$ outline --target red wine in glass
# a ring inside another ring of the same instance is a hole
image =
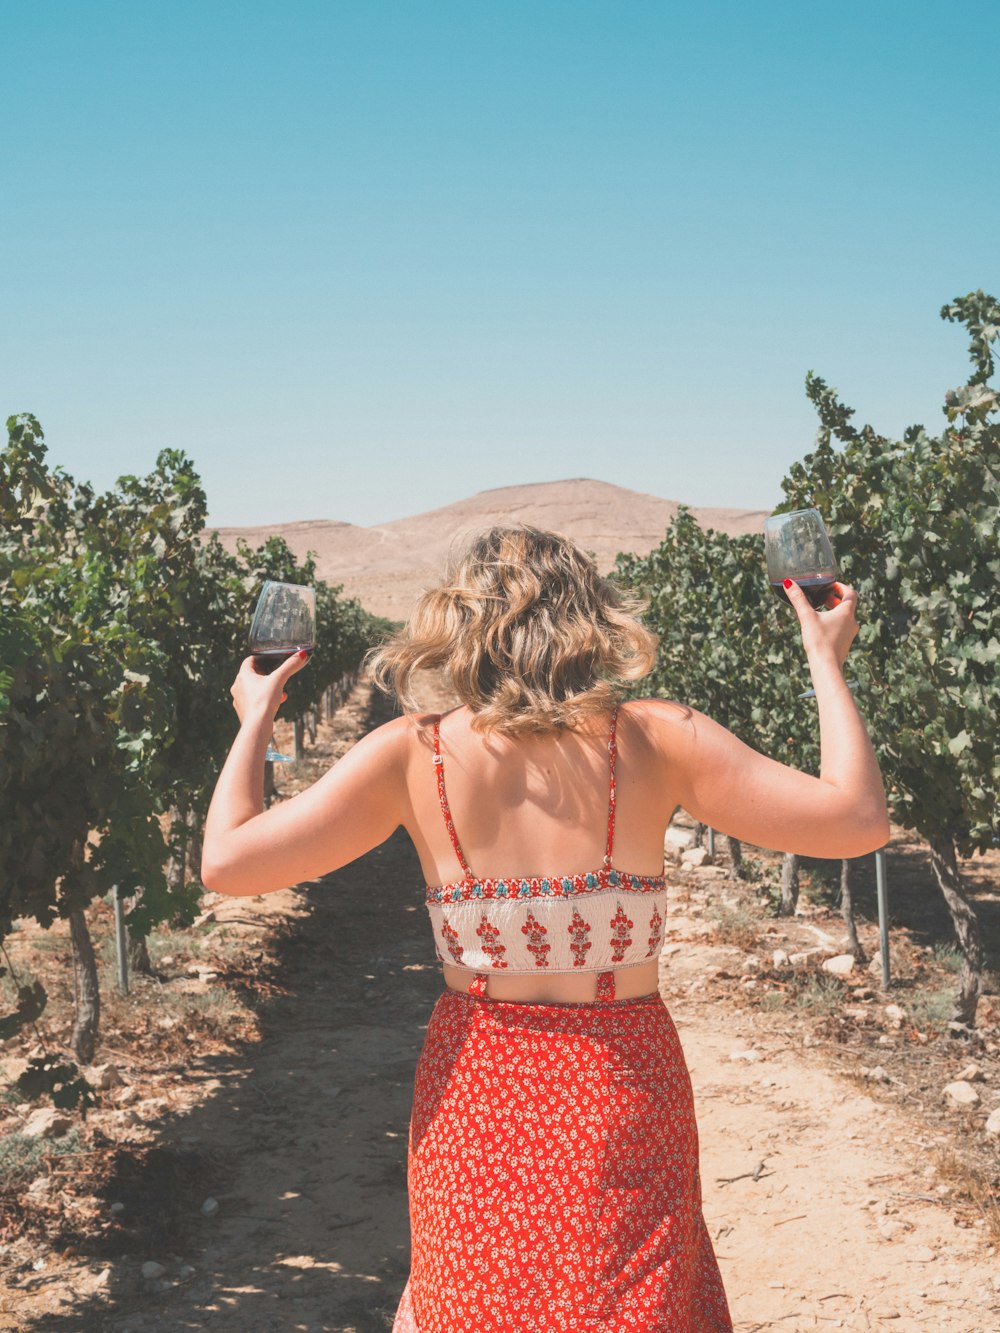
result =
[[[818,609],[823,606],[828,595],[835,583],[835,579],[826,577],[810,578],[797,577],[793,580],[799,585],[814,609]],[[783,580],[776,581],[772,580],[770,584],[773,592],[781,599],[790,604],[787,592],[784,587]]]
[[[258,673],[268,675],[272,673],[283,663],[300,651],[299,647],[292,647],[252,653],[255,669]],[[305,650],[311,655],[312,649]]]
[[[269,580],[264,582],[253,616],[249,637],[249,646],[256,670],[268,676],[292,656],[303,650],[311,653],[315,645],[315,591],[312,587]],[[264,759],[270,761],[291,762],[292,758],[277,751],[272,739]]]

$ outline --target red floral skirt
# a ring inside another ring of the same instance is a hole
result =
[[[396,1333],[731,1333],[732,1323],[717,1261],[702,1213],[698,1138],[691,1082],[676,1028],[660,996],[574,1004],[525,1004],[447,991],[436,1002],[418,1064],[410,1129],[408,1172],[412,1245],[412,1271],[393,1325]]]

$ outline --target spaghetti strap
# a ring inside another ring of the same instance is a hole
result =
[[[433,729],[434,751],[434,764],[436,769],[438,797],[447,829],[466,881],[473,881],[475,877],[466,860],[455,828],[447,798],[445,786],[443,757],[440,750],[440,714],[435,719]]]
[[[617,704],[613,711],[608,745],[609,751],[610,782],[609,795],[607,841],[604,862],[604,868],[609,870],[612,866],[613,845],[615,828],[616,788],[615,769],[617,750],[616,730],[618,713]]]

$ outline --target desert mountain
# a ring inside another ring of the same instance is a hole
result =
[[[314,550],[320,576],[332,583],[342,583],[346,594],[356,596],[370,612],[404,620],[419,593],[439,579],[450,552],[475,532],[494,523],[524,523],[560,531],[594,554],[602,570],[610,569],[619,551],[647,552],[660,542],[679,503],[601,481],[583,478],[563,481],[512,486],[484,491],[439,509],[369,528],[325,519],[272,526],[214,528],[227,548],[233,550],[238,536],[257,546],[273,535],[282,535],[299,558]],[[734,535],[759,530],[768,511],[715,508],[692,508],[700,524]]]

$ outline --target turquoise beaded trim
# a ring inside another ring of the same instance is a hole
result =
[[[642,876],[612,869],[603,869],[569,876],[515,878],[473,879],[426,887],[426,901],[428,905],[484,900],[521,900],[574,897],[616,888],[639,893],[658,893],[667,890],[666,876]]]

